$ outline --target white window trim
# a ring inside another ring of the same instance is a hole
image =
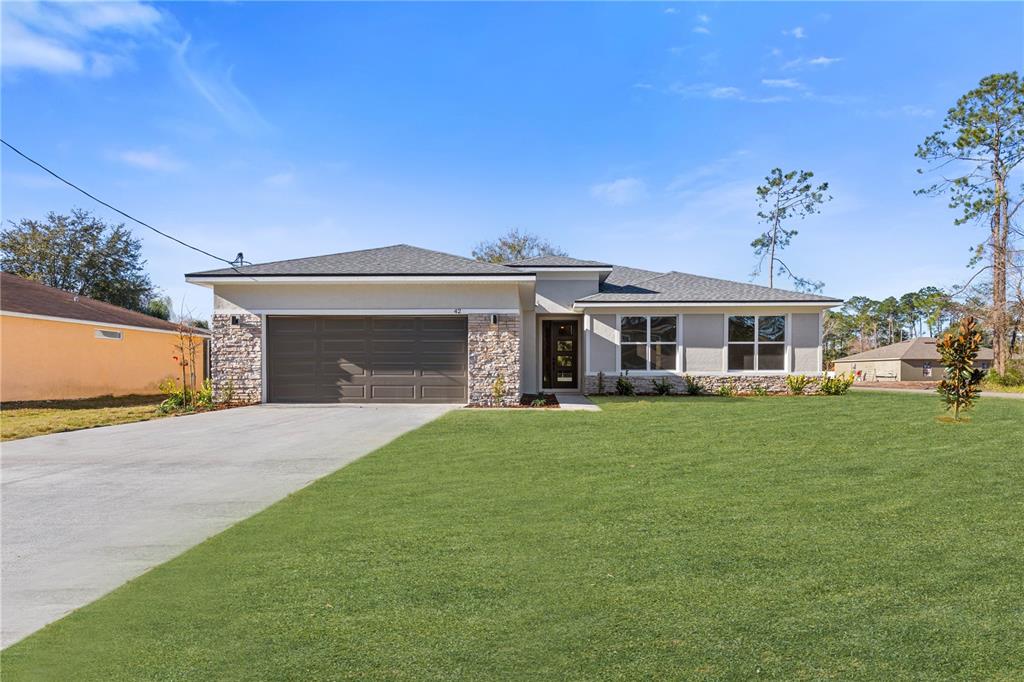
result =
[[[732,375],[781,375],[791,373],[791,358],[792,350],[790,313],[747,314],[725,313],[723,317],[723,351],[722,368],[724,373]],[[779,370],[730,370],[728,366],[728,351],[731,343],[754,343],[754,362],[756,367],[759,361],[759,345],[763,343],[771,345],[784,345],[784,368]],[[728,336],[728,322],[730,317],[755,317],[754,342],[730,342]],[[776,317],[784,316],[784,342],[762,342],[758,340],[759,317]]]
[[[649,376],[678,375],[683,373],[681,357],[683,347],[682,336],[682,314],[617,314],[615,332],[616,354],[616,374],[622,374],[625,370],[636,376]],[[650,326],[652,317],[676,317],[676,340],[674,344],[676,348],[675,369],[671,370],[646,369],[642,370],[636,369],[623,370],[621,363],[622,345],[646,345],[648,349],[647,365],[649,368],[651,360],[650,353],[651,339]],[[631,342],[622,343],[621,322],[623,317],[644,317],[646,321],[646,343]]]

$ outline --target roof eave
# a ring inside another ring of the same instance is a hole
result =
[[[811,301],[800,300],[796,301],[792,300],[757,301],[747,300],[661,300],[657,301],[613,300],[588,301],[583,298],[574,302],[573,308],[602,307],[617,307],[640,306],[644,307],[665,306],[694,306],[703,307],[726,306],[752,306],[756,307],[765,306],[793,306],[829,308],[844,302],[838,299],[815,300]]]
[[[280,274],[226,274],[190,273],[185,275],[185,281],[192,284],[207,285],[233,283],[303,283],[390,282],[481,282],[488,281],[533,282],[537,278],[531,274],[480,273],[474,274],[447,273],[391,274],[315,275]]]

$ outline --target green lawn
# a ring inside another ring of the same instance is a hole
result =
[[[88,428],[148,420],[164,416],[157,408],[164,396],[131,395],[118,397],[106,396],[86,399],[3,403],[0,407],[0,440],[11,440],[46,434],[79,430]]]
[[[844,397],[603,399],[603,413],[463,410],[450,414],[290,497],[3,652],[3,679],[150,680],[482,679],[1022,679],[1024,669],[1024,405],[1013,400],[981,400],[970,424],[940,424],[937,397],[859,392]]]

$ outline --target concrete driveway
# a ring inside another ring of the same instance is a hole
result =
[[[289,494],[455,407],[448,405],[299,406],[265,405],[38,437],[3,444],[1,456],[2,574],[0,581],[0,644],[5,647]]]

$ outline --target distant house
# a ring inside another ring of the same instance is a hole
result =
[[[835,372],[840,373],[853,373],[861,381],[937,381],[941,379],[944,371],[939,353],[936,348],[936,338],[920,337],[841,358],[835,361]],[[990,368],[994,358],[992,349],[987,348],[979,349],[977,368],[986,371]]]
[[[177,324],[54,288],[6,273],[0,273],[0,402],[83,398],[108,395],[157,394],[160,381],[167,377],[180,377]],[[205,377],[203,355],[200,351],[196,368],[198,380]],[[205,349],[208,332],[194,328],[194,338],[201,338]]]

